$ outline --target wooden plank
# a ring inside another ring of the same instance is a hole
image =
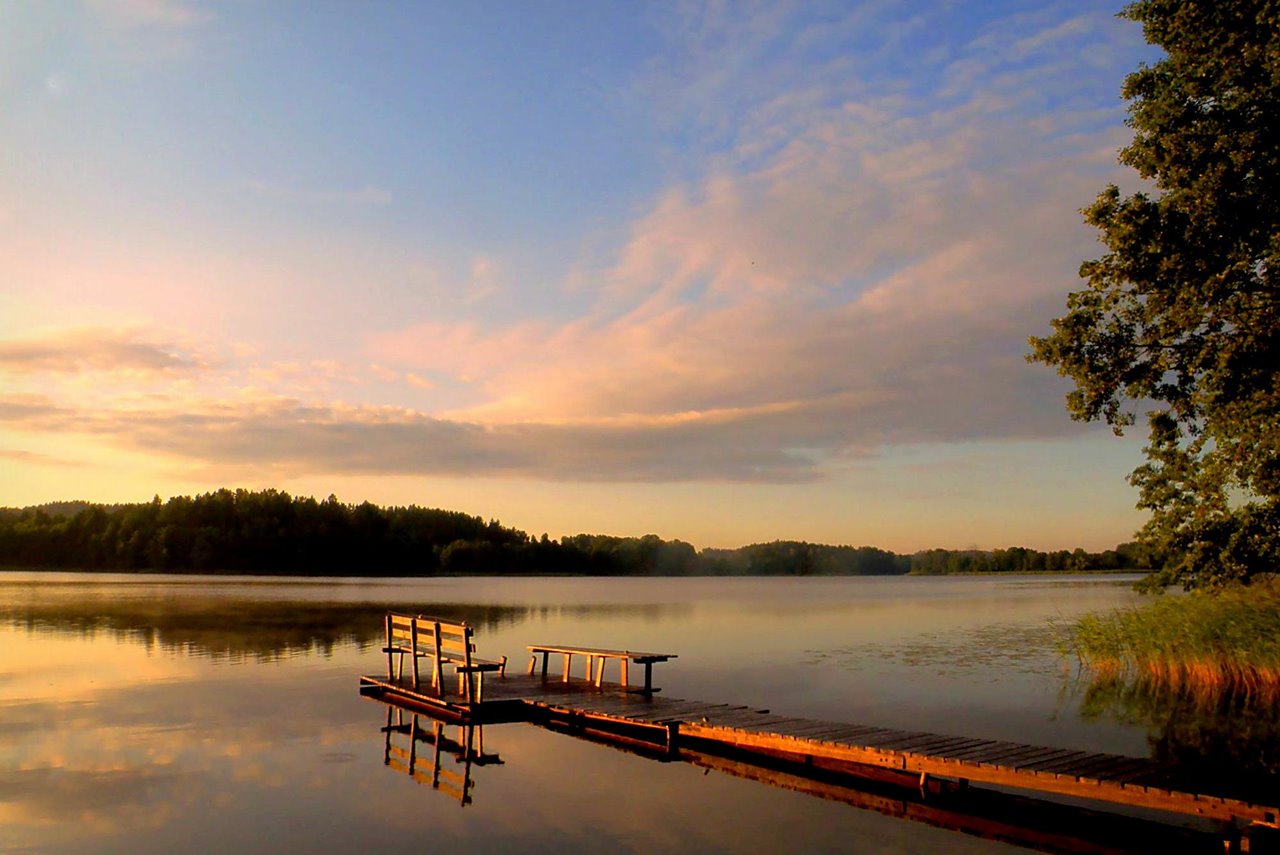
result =
[[[998,766],[1006,768],[1015,768],[1018,760],[1040,753],[1041,748],[1037,746],[1020,745],[985,755],[978,759],[970,758],[968,762],[975,762],[986,765]]]
[[[740,722],[732,725],[720,725],[714,722],[709,723],[711,727],[722,726],[731,727],[735,729],[744,729],[748,727],[768,727],[771,723],[787,720],[786,717],[767,714],[761,714],[752,712],[742,714]]]
[[[417,655],[413,655],[412,671],[413,685],[416,691],[420,686],[420,677],[419,658]],[[418,648],[418,621],[412,621],[410,626],[411,644],[411,648],[416,652]]]
[[[1036,764],[1040,764],[1056,762],[1079,752],[1067,749],[1053,749],[1045,748],[1038,754],[1022,758],[1012,764],[1012,767],[1021,770],[1028,770],[1033,768]]]
[[[1072,767],[1076,767],[1099,756],[1089,752],[1077,752],[1075,756],[1056,761],[1038,764],[1028,767],[1028,771],[1045,774],[1074,774],[1069,771]]]
[[[882,742],[876,746],[883,749],[917,753],[933,753],[933,749],[938,746],[949,745],[959,740],[955,737],[924,733],[904,737],[898,740],[891,740],[887,742]]]
[[[885,728],[861,736],[858,744],[865,748],[880,749],[881,743],[888,743],[903,739],[916,734],[912,732]]]
[[[433,678],[432,684],[434,689],[443,693],[443,664],[440,657],[436,656],[434,659]],[[439,651],[440,645],[441,626],[439,621],[434,621],[432,625],[435,648]]]
[[[827,738],[829,741],[850,744],[856,739],[864,735],[878,733],[884,729],[872,726],[864,726],[848,725],[846,729],[841,733],[834,734]]]
[[[927,752],[912,749],[905,752],[912,754],[925,754],[934,757],[950,757],[952,752],[959,752],[976,746],[986,741],[978,738],[954,738],[949,742],[929,748]]]
[[[861,727],[846,735],[832,735],[827,741],[839,745],[864,748],[868,747],[867,741],[874,741],[880,739],[890,739],[900,734],[900,731],[871,727]]]
[[[569,714],[590,714],[625,715],[628,711],[633,711],[634,707],[616,700],[606,699],[600,699],[593,703],[584,704],[569,698],[564,703],[547,704],[548,708],[554,709]]]
[[[653,713],[656,711],[637,708],[631,705],[602,703],[597,705],[589,705],[577,707],[571,707],[574,711],[583,714],[602,715],[622,719],[638,720],[640,716]]]
[[[1058,774],[1070,774],[1080,778],[1092,777],[1092,773],[1096,770],[1105,769],[1119,761],[1133,760],[1138,758],[1129,758],[1117,755],[1099,755],[1099,756],[1058,772]]]
[[[606,657],[616,659],[629,659],[635,662],[642,662],[646,660],[654,662],[678,658],[678,654],[627,650],[623,649],[588,647],[565,645],[547,645],[535,644],[526,646],[531,653],[549,653],[579,655],[597,657]]]
[[[832,742],[842,735],[847,735],[850,729],[848,725],[844,725],[832,724],[831,726],[805,733],[804,738],[817,741],[821,741]]]
[[[807,724],[802,726],[788,726],[784,732],[786,735],[807,738],[813,738],[813,734],[822,734],[831,732],[840,728],[838,723],[823,721],[812,721]]]
[[[748,709],[741,709],[725,713],[709,718],[708,726],[734,728],[755,722],[764,714]]]
[[[1109,766],[1091,770],[1088,777],[1097,780],[1115,781],[1118,776],[1141,771],[1146,772],[1151,771],[1152,764],[1148,759],[1128,758],[1117,761]]]
[[[720,712],[721,708],[708,704],[697,702],[690,702],[685,704],[667,705],[652,708],[635,714],[641,720],[676,720],[680,721],[710,719],[712,715]]]
[[[676,720],[682,720],[686,718],[699,718],[709,709],[708,705],[693,702],[682,704],[641,706],[637,705],[630,706],[625,714],[639,721]]]
[[[982,760],[981,762],[1009,768],[1017,768],[1016,764],[1019,760],[1042,753],[1043,747],[1024,745],[1017,749],[1011,749],[998,755]]]
[[[766,732],[774,734],[780,733],[779,728],[787,724],[804,723],[809,721],[803,718],[793,718],[778,716],[762,716],[761,719],[769,719],[766,721],[758,721],[751,725],[749,729],[759,732]]]
[[[392,624],[393,616],[389,613],[385,617],[386,644],[385,651],[387,655],[387,675],[389,680],[394,677],[393,654],[391,650],[392,644]]]
[[[1021,746],[1015,743],[988,740],[972,748],[949,753],[948,758],[959,760],[970,763],[980,763],[986,758]]]

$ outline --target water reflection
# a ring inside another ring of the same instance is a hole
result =
[[[385,609],[442,614],[477,625],[484,653],[521,654],[529,643],[554,642],[673,650],[681,656],[661,677],[667,694],[781,709],[793,715],[1119,753],[1146,754],[1152,718],[1100,715],[1086,721],[1061,699],[1057,654],[1031,634],[1049,618],[1123,606],[1131,594],[1109,579],[1074,586],[1046,579],[621,579],[264,580],[0,573],[0,850],[114,853],[187,849],[276,853],[465,846],[469,852],[632,852],[847,851],[852,845],[883,853],[934,851],[1002,852],[1003,844],[901,821],[892,811],[859,810],[780,775],[775,786],[686,763],[659,763],[520,724],[485,731],[485,756],[499,746],[504,766],[457,763],[458,731],[445,727],[439,766],[463,775],[469,806],[387,768],[386,741],[415,750],[414,772],[433,770],[436,744],[381,731],[386,713],[355,691],[357,675],[377,670]],[[882,795],[908,813],[955,807]]]
[[[77,589],[38,597],[6,598],[0,588],[0,624],[31,633],[50,632],[90,639],[101,632],[116,640],[139,643],[147,648],[217,659],[266,661],[312,652],[330,657],[338,646],[353,645],[362,650],[381,641],[385,612],[412,610],[414,603],[392,602],[360,603],[280,600],[192,595],[144,598],[83,597]],[[514,627],[533,619],[548,620],[566,617],[655,618],[671,609],[658,604],[568,605],[563,607],[436,603],[420,603],[419,608],[449,620],[464,621],[481,630],[495,631]]]
[[[1077,678],[1073,688],[1079,698],[1081,715],[1088,720],[1114,721],[1146,728],[1153,758],[1177,764],[1179,776],[1189,781],[1212,781],[1224,791],[1246,799],[1280,792],[1280,700],[1274,692],[1251,692],[1169,685],[1145,680],[1107,677],[1093,679]]]
[[[486,752],[484,745],[485,729],[483,725],[467,724],[449,724],[439,719],[388,704],[386,723],[384,727],[384,765],[406,774],[415,781],[452,797],[464,807],[472,803],[472,768],[504,763],[499,754]],[[396,737],[406,737],[406,743],[402,746]],[[460,768],[452,768],[444,763],[448,760]],[[457,731],[454,739],[449,736],[449,729]],[[429,765],[424,759],[423,754],[429,756]]]

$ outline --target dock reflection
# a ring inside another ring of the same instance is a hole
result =
[[[451,723],[392,705],[388,705],[386,724],[382,729],[384,736],[384,764],[397,771],[405,773],[415,781],[454,798],[464,807],[472,803],[473,776],[473,767],[504,764],[499,754],[484,751],[484,725]],[[395,737],[407,737],[407,743],[401,746]],[[448,732],[451,728],[456,730],[456,736],[451,739]]]
[[[870,767],[861,772],[795,763],[782,758],[680,745],[676,751],[631,736],[553,721],[543,721],[535,726],[661,763],[687,763],[710,773],[718,773],[892,817],[1043,852],[1101,855],[1136,855],[1140,853],[1230,853],[1243,851],[1241,830],[1207,820],[1191,826],[1155,820],[1136,813],[1114,812],[932,779],[922,789],[918,777]],[[472,801],[474,768],[505,763],[501,756],[484,751],[484,725],[464,723],[380,699],[374,701],[388,706],[384,736],[384,764],[468,806]]]

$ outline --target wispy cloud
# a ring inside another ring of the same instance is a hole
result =
[[[265,397],[249,401],[210,400],[185,402],[182,406],[136,407],[105,410],[0,399],[0,424],[11,430],[94,437],[117,447],[163,455],[214,471],[271,472],[292,476],[319,474],[416,474],[442,476],[505,477],[590,481],[742,481],[795,482],[819,477],[810,445],[823,442],[822,437],[797,435],[795,423],[781,422],[769,411],[697,415],[682,419],[565,424],[531,423],[500,425],[437,418],[406,409],[307,404],[286,398]]]
[[[4,459],[24,463],[51,466],[72,466],[79,465],[77,462],[48,455],[19,449],[8,449],[0,448],[0,459]],[[0,419],[3,419],[3,410],[0,410]]]
[[[192,372],[205,366],[205,361],[189,350],[173,342],[157,341],[144,330],[85,327],[51,331],[41,335],[23,338],[0,340],[0,372],[20,373],[49,372],[55,373],[112,372],[176,374]]]
[[[533,319],[497,329],[481,319],[465,324],[426,321],[378,339],[379,358],[463,378],[487,392],[488,402],[455,416],[496,422],[593,420],[621,414],[647,417],[803,403],[785,410],[797,437],[810,432],[812,419],[829,419],[814,454],[836,460],[844,450],[931,439],[1055,436],[1070,429],[1059,411],[1062,388],[1051,375],[1024,364],[1025,340],[1052,316],[1094,242],[1075,213],[1098,188],[1098,175],[1114,169],[1115,132],[1087,128],[1063,142],[1060,126],[1039,126],[1037,119],[1054,115],[1034,74],[1024,84],[1038,96],[1022,98],[986,71],[969,98],[936,106],[881,83],[855,98],[844,83],[762,118],[735,139],[736,160],[717,160],[702,178],[669,187],[635,223],[613,266],[597,272],[597,301],[590,311],[565,324]],[[1057,41],[1089,33],[1092,21],[1044,34],[1037,20],[1002,35]]]

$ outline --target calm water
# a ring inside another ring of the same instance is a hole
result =
[[[481,656],[507,655],[521,669],[527,643],[557,643],[670,650],[680,658],[655,667],[655,681],[667,695],[770,707],[774,712],[1148,757],[1157,741],[1148,717],[1108,714],[1073,688],[1058,656],[1051,622],[1134,602],[1126,577],[815,579],[575,579],[317,580],[0,573],[0,852],[371,851],[383,845],[429,851],[457,843],[474,852],[1023,851],[678,763],[665,764],[522,724],[485,727],[485,750],[503,761],[473,769],[472,802],[467,806],[384,765],[386,706],[357,694],[358,674],[379,672],[381,615],[386,607],[465,618],[477,625]]]

